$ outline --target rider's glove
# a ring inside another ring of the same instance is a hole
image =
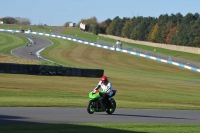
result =
[[[94,89],[92,92],[94,94],[99,92],[99,91]]]

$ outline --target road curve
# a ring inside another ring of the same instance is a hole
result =
[[[80,108],[48,107],[0,107],[0,124],[23,124],[27,123],[54,124],[80,123],[150,123],[159,124],[163,123],[164,124],[173,124],[177,123],[184,124],[200,124],[200,111],[177,110],[162,110],[140,109],[116,109],[116,110],[113,115],[109,115],[104,112],[100,112],[92,114],[88,114],[86,108]]]
[[[86,108],[70,108],[48,107],[0,107],[0,124],[10,124],[33,123],[50,123],[54,124],[73,123],[171,123],[194,124],[200,124],[200,111],[184,110],[161,110],[139,109],[117,109],[113,115],[108,115],[104,112],[95,113],[91,115],[87,113]],[[33,60],[41,60],[35,53],[45,47],[52,45],[51,41],[38,36],[36,36],[29,34],[18,34],[27,37],[35,41],[37,43],[30,46],[24,46],[13,50],[12,53],[13,55]],[[30,53],[31,52],[34,54],[30,55]]]
[[[12,49],[12,54],[19,57],[28,59],[33,60],[43,60],[40,58],[38,58],[37,54],[36,56],[36,52],[37,52],[42,49],[53,44],[52,43],[50,40],[37,36],[35,36],[31,34],[15,33],[21,36],[23,36],[30,39],[36,43],[34,45],[34,43],[30,45],[30,44],[17,48],[13,50]],[[30,54],[31,53],[33,54]]]

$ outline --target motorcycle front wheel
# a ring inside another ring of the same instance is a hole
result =
[[[90,100],[87,107],[87,111],[89,114],[93,114],[95,111],[95,107],[94,106],[95,102],[92,100]]]

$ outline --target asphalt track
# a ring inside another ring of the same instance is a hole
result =
[[[86,123],[154,123],[161,124],[159,123],[172,124],[178,123],[183,124],[200,124],[200,112],[198,111],[176,110],[160,110],[138,109],[116,109],[116,111],[111,115],[106,114],[106,112],[100,112],[92,114],[88,114],[86,110],[86,108],[73,108],[45,107],[1,107],[0,110],[0,124],[26,124],[30,123],[41,124],[53,124]]]
[[[29,38],[31,40],[30,42],[32,41],[36,43],[34,44],[35,43],[31,43],[33,44],[29,43],[27,45],[17,48],[13,50],[12,49],[12,54],[19,57],[28,59],[33,60],[41,60],[43,59],[39,58],[37,54],[35,53],[42,49],[51,45],[52,45],[52,42],[49,40],[44,38],[38,37],[40,36],[35,36],[31,34],[15,33],[16,34]],[[31,53],[33,54],[30,54]]]
[[[0,107],[0,124],[40,124],[44,123],[49,124],[53,124],[76,123],[156,123],[158,124],[163,123],[176,124],[174,123],[187,124],[200,124],[200,111],[188,110],[161,110],[139,109],[119,109],[117,108],[113,115],[107,115],[106,112],[100,112],[92,114],[88,114],[86,108],[70,108],[48,107]],[[24,46],[16,49],[12,51],[13,55],[33,60],[42,60],[36,54],[36,52],[47,46],[52,45],[52,42],[46,39],[36,36],[29,34],[19,34],[31,39],[37,43],[30,46]],[[32,53],[30,56],[30,51]]]

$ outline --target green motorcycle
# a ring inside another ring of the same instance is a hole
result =
[[[92,90],[89,94],[89,98],[90,98],[87,108],[87,112],[90,114],[93,114],[95,112],[104,112],[104,110],[107,114],[111,114],[115,111],[116,107],[116,103],[114,99],[115,98],[112,98],[116,93],[118,91],[114,90],[113,89],[113,93],[112,95],[109,99],[109,103],[110,102],[109,104],[107,100],[107,102],[104,102],[102,97],[105,93],[101,90],[102,91],[95,90],[93,92]]]

